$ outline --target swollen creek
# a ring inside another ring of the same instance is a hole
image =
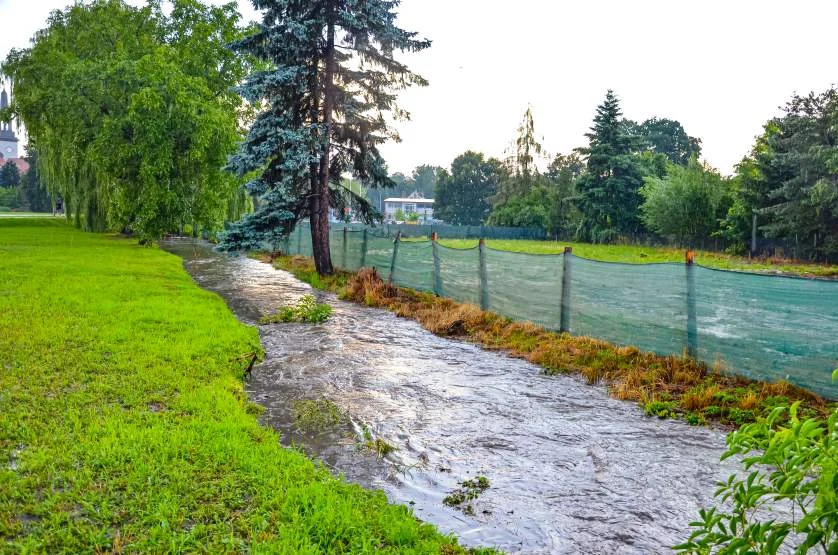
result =
[[[434,336],[416,323],[385,311],[338,300],[333,294],[314,291],[291,275],[256,260],[216,253],[209,244],[191,240],[170,240],[163,248],[183,258],[186,269],[202,288],[218,293],[241,321],[254,326],[259,318],[312,293],[335,308],[332,317],[323,324],[275,324],[258,326],[266,359],[255,367],[245,386],[252,401],[266,407],[261,421],[279,431],[283,445],[293,445],[351,481],[384,491],[391,502],[412,506],[417,517],[457,536],[464,545],[495,547],[510,553],[662,553],[686,539],[699,508],[711,504],[715,484],[737,469],[735,461],[718,461],[724,449],[724,432],[645,416],[637,404],[611,399],[604,387],[588,385],[576,376],[547,376],[535,365],[464,342]],[[329,399],[348,415],[345,423],[322,433],[298,431],[292,406],[297,399]],[[443,500],[461,481],[486,475],[491,486],[472,503],[474,515],[443,505]],[[359,435],[364,428],[396,448],[382,459],[360,446]]]

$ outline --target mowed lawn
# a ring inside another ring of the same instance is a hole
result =
[[[632,263],[652,263],[671,262],[684,263],[686,250],[667,247],[657,247],[626,245],[610,245],[555,241],[487,239],[486,243],[488,247],[499,250],[539,254],[558,254],[563,252],[565,247],[572,247],[574,254],[580,257],[609,262]],[[788,261],[766,261],[708,251],[696,251],[696,259],[697,263],[713,268],[768,273],[777,273],[823,277],[838,277],[838,265],[796,263]],[[456,248],[469,248],[477,245],[477,239],[440,239],[440,245]]]
[[[198,288],[182,268],[181,260],[156,248],[141,248],[133,240],[79,232],[56,219],[0,219],[0,553],[184,552],[359,553],[460,553],[454,541],[415,519],[406,507],[388,505],[382,492],[371,492],[337,479],[299,453],[282,448],[275,433],[259,425],[240,383],[244,363],[232,359],[259,350],[257,330],[239,323],[219,297]]]

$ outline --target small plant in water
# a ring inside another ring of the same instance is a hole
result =
[[[285,322],[320,323],[325,321],[332,315],[332,307],[327,304],[317,303],[316,298],[312,295],[304,295],[296,305],[281,307],[275,314],[263,316],[259,321],[260,324],[264,324]]]
[[[490,481],[484,476],[478,476],[473,479],[463,481],[460,488],[456,489],[443,499],[443,504],[448,506],[462,509],[465,514],[472,515],[475,513],[470,501],[476,500],[480,494],[490,487]]]
[[[325,398],[316,400],[295,400],[292,405],[298,429],[310,432],[319,432],[338,425],[344,417],[343,413],[337,405],[331,401]]]
[[[381,458],[396,450],[396,448],[381,438],[375,438],[366,423],[361,425],[363,444],[362,442],[362,447],[371,451]]]

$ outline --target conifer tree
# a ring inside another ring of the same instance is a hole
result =
[[[587,171],[578,182],[579,207],[583,215],[578,232],[582,240],[607,241],[623,233],[633,233],[640,230],[639,207],[642,201],[639,190],[643,183],[643,172],[638,160],[633,154],[635,140],[627,131],[622,121],[619,100],[610,88],[603,103],[598,107],[591,132],[586,134],[590,141],[589,147],[579,151],[587,157]]]
[[[399,119],[409,116],[395,105],[395,91],[414,84],[423,85],[427,82],[392,57],[395,51],[416,52],[431,45],[395,25],[397,0],[253,0],[253,6],[265,12],[257,33],[232,45],[235,51],[257,57],[268,64],[270,68],[251,74],[239,91],[251,103],[262,109],[229,167],[239,175],[256,174],[248,184],[249,191],[260,199],[257,211],[231,227],[222,242],[222,249],[249,248],[287,236],[301,218],[310,218],[315,266],[320,275],[333,272],[329,251],[329,208],[341,209],[350,204],[368,220],[375,216],[375,210],[367,201],[342,185],[342,175],[348,171],[368,188],[393,186],[377,146],[389,139],[399,140],[384,120],[387,113]]]

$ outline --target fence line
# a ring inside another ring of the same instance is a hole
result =
[[[620,345],[630,345],[664,355],[687,353],[710,364],[721,361],[730,371],[754,379],[774,381],[782,378],[832,399],[838,398],[838,387],[831,382],[831,372],[838,364],[838,282],[761,275],[705,268],[689,258],[684,263],[630,264],[596,261],[578,257],[568,247],[562,254],[533,254],[502,251],[486,247],[484,241],[469,249],[446,248],[435,240],[403,241],[398,230],[394,240],[373,229],[338,228],[330,231],[332,262],[345,270],[356,271],[363,267],[375,267],[381,276],[395,284],[470,303],[517,320],[528,320],[547,328],[601,339]],[[285,243],[288,253],[311,256],[310,230],[302,223]]]

